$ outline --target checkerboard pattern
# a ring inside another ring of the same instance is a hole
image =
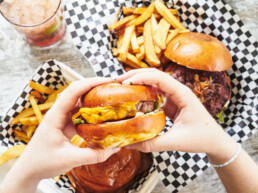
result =
[[[257,98],[258,92],[258,67],[257,63],[258,59],[258,43],[246,28],[243,23],[230,6],[223,1],[219,0],[164,0],[168,7],[172,7],[178,10],[182,23],[192,31],[209,34],[221,40],[225,46],[229,49],[233,59],[234,64],[232,68],[227,71],[232,85],[232,96],[228,109],[224,112],[225,122],[221,124],[232,138],[236,141],[241,143],[257,131],[258,125],[258,102]],[[74,43],[91,64],[97,76],[110,76],[115,77],[125,72],[122,66],[112,55],[111,50],[112,46],[116,44],[116,37],[108,31],[108,26],[123,16],[120,9],[122,6],[135,7],[148,6],[151,1],[129,0],[122,0],[118,1],[106,0],[100,1],[82,0],[79,0],[66,6],[66,21],[68,25],[68,31],[71,33]],[[199,175],[210,166],[209,162],[205,154],[196,154],[180,152],[161,152],[153,154],[156,167],[159,173],[159,177],[167,188],[172,192],[177,192]],[[167,126],[164,133],[172,126],[172,122],[167,119]]]
[[[30,88],[28,84],[22,89],[21,93],[12,106],[6,113],[3,117],[0,126],[0,146],[3,146],[7,148],[24,142],[17,140],[13,134],[11,129],[14,129],[20,126],[15,125],[13,126],[8,125],[10,121],[16,116],[24,109],[30,107],[30,102],[29,104],[28,98],[29,94],[32,89]],[[39,67],[35,73],[33,75],[31,79],[32,80],[36,82],[47,86],[53,89],[57,89],[66,84],[59,67],[60,66],[56,65],[54,60],[50,60],[45,63]]]

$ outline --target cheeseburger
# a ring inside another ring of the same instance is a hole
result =
[[[89,91],[83,98],[83,107],[73,117],[73,121],[76,125],[77,132],[86,142],[89,147],[96,148],[121,147],[153,138],[161,132],[165,126],[165,114],[163,110],[159,108],[159,104],[161,101],[160,97],[152,87],[139,85],[124,85],[117,83],[111,83],[98,86]]]
[[[167,59],[170,60],[169,64],[165,71],[169,73],[171,76],[187,86],[192,90],[213,117],[217,117],[221,120],[223,120],[221,113],[226,107],[231,97],[231,87],[229,79],[225,71],[232,67],[232,58],[227,48],[218,40],[210,35],[199,33],[190,32],[179,35],[172,40],[168,45],[164,53]]]

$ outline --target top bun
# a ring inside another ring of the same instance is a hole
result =
[[[124,85],[117,83],[110,83],[108,84],[104,84],[96,87],[89,91],[85,96],[83,100],[84,104],[85,105],[82,106],[91,108],[99,106],[111,106],[116,105],[120,103],[130,102],[145,101],[154,100],[158,100],[156,91],[151,87],[150,86],[134,85]]]
[[[224,71],[230,68],[233,64],[232,59],[230,53],[226,47],[217,39],[207,34],[190,32],[188,33],[184,33],[175,37],[175,38],[171,40],[166,49],[164,53],[167,58],[178,64],[194,69],[198,70],[211,71]]]

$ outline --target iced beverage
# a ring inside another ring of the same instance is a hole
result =
[[[42,47],[49,46],[55,43],[59,40],[64,36],[66,30],[66,26],[63,17],[63,6],[61,0],[0,0],[0,10],[3,16],[20,32],[24,34],[27,40],[30,44]]]

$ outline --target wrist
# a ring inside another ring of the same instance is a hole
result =
[[[230,160],[236,153],[238,151],[239,147],[235,141],[225,132],[222,129],[221,131],[217,137],[215,135],[214,140],[214,141],[210,149],[207,153],[207,155],[211,164],[217,165],[222,164]]]

